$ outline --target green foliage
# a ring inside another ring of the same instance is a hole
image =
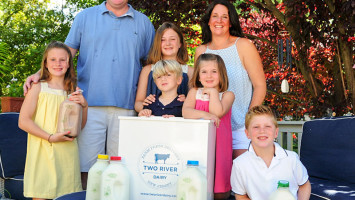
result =
[[[10,82],[6,87],[2,89],[3,96],[18,97],[22,97],[23,95],[23,82],[18,81],[17,79],[13,78]]]
[[[83,9],[91,7],[97,5],[101,4],[104,0],[66,0],[67,8],[71,7],[71,12],[77,12]]]
[[[189,40],[198,38],[201,33],[195,30],[195,25],[199,25],[200,17],[204,14],[208,4],[208,1],[200,0],[161,0],[157,1],[145,0],[130,0],[129,3],[137,10],[142,12],[148,16],[151,20],[153,24],[156,29],[162,24],[167,21],[172,22],[179,26],[185,35],[185,39]]]
[[[10,71],[9,67],[8,67],[4,65],[4,61],[8,58],[9,54],[8,49],[8,45],[6,43],[2,42],[0,42],[0,76],[1,74],[0,79],[0,83],[3,83],[4,81],[3,76],[4,76]]]
[[[0,14],[0,42],[7,45],[7,50],[0,52],[1,56],[1,73],[2,75],[0,85],[3,93],[8,90],[3,89],[10,84],[12,79],[17,79],[19,83],[23,83],[26,77],[34,73],[39,70],[43,52],[45,47],[50,41],[55,40],[64,41],[70,28],[72,15],[65,15],[63,11],[59,10],[48,10],[48,0],[23,0],[19,1],[13,0],[8,0],[6,1],[0,1],[0,7],[2,11]],[[11,73],[6,73],[6,69],[11,69]],[[12,90],[14,94],[19,92]]]
[[[186,35],[183,37],[187,38],[184,40],[186,41],[189,58],[189,60],[187,64],[190,66],[194,66],[194,62],[195,58],[194,57],[196,48],[202,43],[202,42],[200,38],[196,38],[190,35],[196,34],[194,35],[200,35],[201,33],[201,27],[198,25],[193,25],[190,27],[193,32],[192,33],[188,33],[189,35],[184,34]]]

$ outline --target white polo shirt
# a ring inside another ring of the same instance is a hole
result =
[[[233,163],[231,178],[232,191],[239,195],[243,195],[247,194],[252,200],[266,200],[277,188],[279,179],[289,181],[290,190],[297,200],[297,193],[299,186],[305,184],[308,179],[308,174],[306,169],[299,159],[298,155],[294,152],[285,150],[276,143],[274,143],[275,147],[275,154],[269,167],[265,163],[261,158],[256,155],[252,145],[249,145],[248,151],[235,159]]]

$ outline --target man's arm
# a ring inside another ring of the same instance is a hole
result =
[[[73,58],[74,58],[78,50],[76,49],[74,49],[68,46],[71,52]]]

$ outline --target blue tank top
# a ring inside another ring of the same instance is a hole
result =
[[[188,81],[189,81],[187,73],[188,71],[188,65],[181,65],[183,73],[183,78],[181,83],[179,86],[177,91],[178,95],[183,94],[186,96],[187,96],[188,90]],[[151,94],[159,95],[161,92],[158,88],[155,83],[152,75],[153,70],[153,66],[149,74],[148,79],[147,91],[146,96],[147,96]]]
[[[245,116],[249,108],[252,97],[253,90],[251,81],[246,70],[245,69],[239,57],[237,49],[236,44],[239,39],[238,37],[233,45],[224,49],[212,50],[207,47],[205,53],[210,53],[219,55],[225,63],[229,82],[229,86],[228,90],[233,92],[235,94],[235,98],[234,102],[232,106],[232,118],[231,116],[232,124],[232,130],[234,131],[245,126]]]

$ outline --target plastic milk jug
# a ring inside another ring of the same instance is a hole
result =
[[[73,137],[77,137],[81,130],[82,116],[82,106],[77,103],[73,102],[68,99],[66,99],[60,104],[58,120],[57,127],[57,132],[65,132],[70,131],[70,133],[66,136]]]
[[[100,196],[101,182],[102,174],[109,164],[108,155],[103,155],[99,154],[98,157],[97,161],[90,169],[88,173],[88,178],[86,194],[86,200],[100,200]]]
[[[207,179],[205,175],[199,170],[198,165],[199,167],[199,162],[197,161],[188,160],[187,163],[187,168],[183,171],[178,179],[177,190],[177,200],[206,200],[207,198]]]
[[[109,165],[103,173],[102,175],[101,194],[101,200],[130,200],[130,195],[129,197],[130,189],[129,190],[130,183],[130,177],[128,169],[125,166],[121,161],[121,157],[118,157],[112,156],[110,160],[110,164]]]
[[[290,191],[289,188],[289,182],[284,180],[280,180],[279,182],[278,180],[278,185],[277,190],[273,192],[269,198],[269,200],[296,200],[296,199]]]

